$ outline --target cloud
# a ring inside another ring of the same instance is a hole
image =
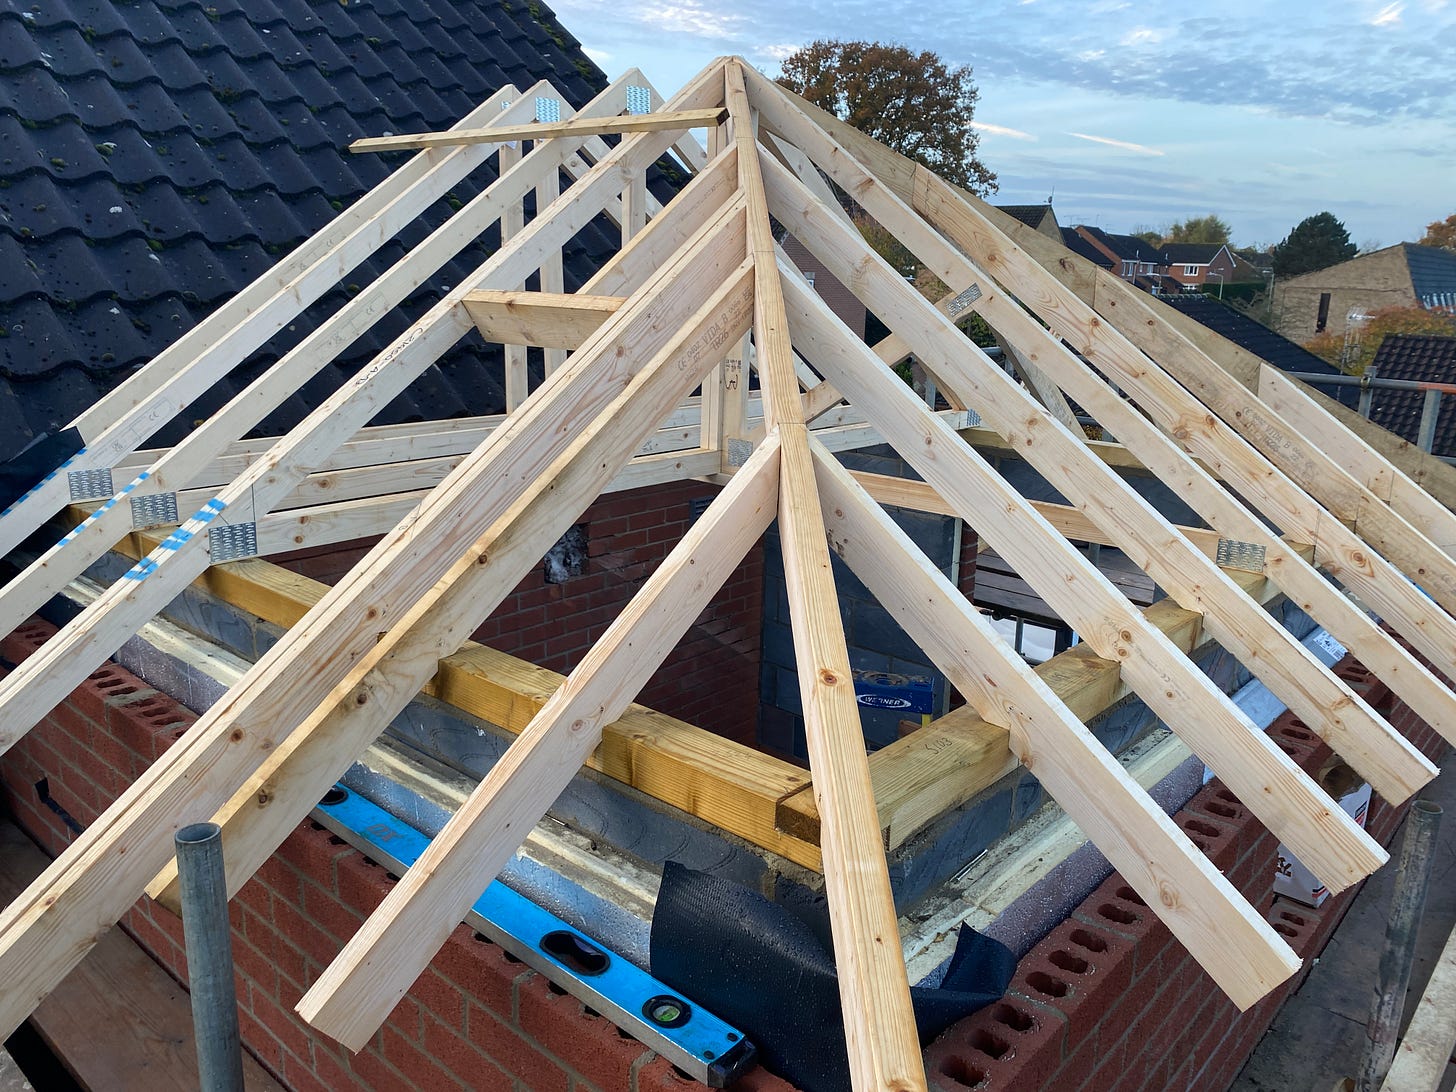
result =
[[[730,36],[738,25],[743,22],[743,16],[722,14],[692,0],[687,2],[647,4],[640,8],[637,16],[640,21],[653,28],[671,33],[682,33],[699,37],[720,38]]]
[[[979,131],[995,135],[1004,136],[1023,141],[1038,141],[1038,137],[1024,131],[991,123],[973,120],[969,123],[970,127]]]
[[[757,47],[756,53],[770,58],[777,62],[781,62],[801,48],[803,44],[772,44]]]
[[[1398,0],[1387,4],[1369,21],[1370,25],[1378,27],[1387,26],[1394,26],[1400,23],[1405,4]]]
[[[1154,45],[1161,43],[1168,37],[1168,30],[1145,27],[1138,27],[1126,34],[1121,40],[1121,44],[1125,46]]]
[[[1143,155],[1160,157],[1166,155],[1164,151],[1136,143],[1105,137],[1070,131],[1067,135],[1083,140],[1130,151]]]

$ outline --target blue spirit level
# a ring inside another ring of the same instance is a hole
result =
[[[499,882],[492,882],[466,915],[466,923],[689,1074],[710,1087],[723,1089],[755,1063],[755,1048],[736,1029],[677,994],[661,982]],[[337,836],[401,875],[428,846],[430,838],[356,793],[337,785],[314,811],[313,817]]]

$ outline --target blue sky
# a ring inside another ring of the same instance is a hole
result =
[[[997,202],[1037,202],[1051,194],[1061,223],[1091,223],[1116,231],[1163,227],[1174,220],[1215,211],[1231,223],[1238,243],[1277,243],[1300,218],[1327,209],[1345,222],[1356,244],[1385,245],[1418,238],[1427,223],[1456,211],[1456,0],[1333,0],[1323,3],[1241,0],[1182,6],[1118,0],[999,0],[908,3],[904,0],[638,0],[554,0],[558,15],[611,77],[634,65],[668,95],[716,55],[738,53],[773,76],[782,57],[815,38],[864,38],[938,51],[951,64],[971,64],[982,97],[975,116],[983,161],[1001,177]]]

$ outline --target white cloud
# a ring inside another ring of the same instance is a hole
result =
[[[1388,3],[1370,19],[1370,26],[1394,26],[1400,23],[1405,4],[1396,0],[1394,2]]]
[[[757,51],[759,54],[769,57],[776,61],[781,62],[803,47],[796,44],[775,44],[760,46]]]
[[[1166,152],[1148,146],[1131,142],[1077,132],[1069,132],[1067,135],[1083,140],[1131,151],[1139,154],[1151,156],[1164,156]]]
[[[692,0],[685,3],[664,3],[648,4],[638,10],[637,21],[658,30],[674,33],[683,33],[696,36],[720,38],[731,35],[737,26],[743,22],[743,16],[721,14]]]
[[[1038,141],[1037,137],[1025,131],[982,121],[971,121],[968,125],[976,130],[994,135],[1005,136],[1024,141]]]
[[[1125,46],[1152,45],[1159,44],[1167,38],[1169,33],[1166,29],[1143,27],[1138,27],[1126,34],[1121,40],[1121,44]]]

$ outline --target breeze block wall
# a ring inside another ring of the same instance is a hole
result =
[[[703,1087],[491,943],[461,925],[365,1049],[353,1056],[296,1018],[292,1007],[392,886],[394,876],[322,828],[305,821],[231,902],[241,1028],[248,1048],[288,1088],[302,1091],[498,1089],[511,1092],[681,1092]],[[1305,972],[1241,1015],[1116,873],[1024,956],[1005,998],[948,1029],[925,1052],[930,1087],[940,1092],[974,1090],[1214,1090],[1226,1087]],[[195,715],[120,667],[108,663],[0,759],[0,789],[7,812],[50,852],[58,853],[196,720]],[[1350,905],[1353,890],[1331,898],[1317,911],[1271,894],[1276,841],[1217,779],[1197,793],[1175,819],[1305,959],[1318,954]],[[121,925],[172,974],[185,984],[186,968],[179,920],[166,909],[142,897]],[[1439,759],[1446,744],[1348,658],[1336,670],[1427,754]],[[1331,752],[1313,733],[1287,713],[1270,730],[1277,742],[1306,770],[1317,771]],[[47,622],[31,622],[0,642],[0,659],[18,664],[55,631]],[[1369,828],[1387,844],[1405,812],[1374,800]],[[738,1092],[790,1092],[792,1086],[759,1068],[735,1086]]]
[[[567,675],[691,526],[697,514],[720,491],[715,485],[686,481],[604,495],[576,522],[585,528],[584,571],[559,583],[547,583],[544,565],[531,570],[474,635],[475,641]],[[753,547],[636,699],[641,704],[740,742],[753,744],[757,729],[759,660],[763,595],[763,545]],[[332,585],[369,549],[365,544],[346,548],[326,547],[270,558],[296,572]]]
[[[315,823],[301,824],[229,904],[241,1028],[246,1047],[279,1081],[296,1092],[478,1092],[686,1092],[702,1086],[492,943],[461,925],[365,1049],[353,1055],[300,1021],[292,1007],[392,887],[396,877]],[[0,764],[4,808],[48,853],[57,854],[197,719],[196,715],[114,663],[105,665],[10,750]],[[145,896],[122,918],[121,927],[184,985],[188,972],[179,918]],[[55,631],[53,626],[36,620],[0,641],[0,656],[11,666],[29,656]],[[734,1092],[792,1092],[791,1086],[759,1068],[735,1085]]]

